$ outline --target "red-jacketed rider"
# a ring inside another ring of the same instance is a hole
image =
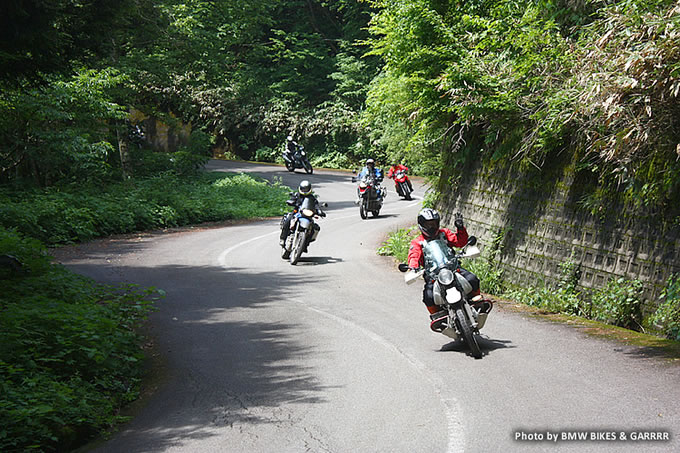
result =
[[[425,264],[424,260],[423,245],[427,241],[440,238],[445,239],[450,247],[462,248],[467,244],[468,236],[461,214],[456,212],[454,224],[457,230],[455,233],[449,229],[440,227],[440,216],[437,210],[426,208],[420,211],[417,220],[421,235],[411,241],[407,262],[409,267],[413,269],[422,268]],[[423,302],[426,306],[430,314],[431,322],[430,326],[433,331],[441,332],[443,323],[447,317],[447,312],[435,304],[433,292],[434,280],[424,274],[425,282],[423,292]],[[461,268],[459,272],[470,282],[473,288],[473,295],[479,294],[479,280],[473,273]]]
[[[387,173],[387,177],[390,179],[395,179],[395,187],[397,187],[397,193],[398,191],[397,182],[395,178],[397,173],[402,170],[406,172],[408,171],[408,167],[402,164],[393,164],[390,168]],[[411,182],[408,176],[406,180],[410,188],[412,192],[413,191],[413,187]]]

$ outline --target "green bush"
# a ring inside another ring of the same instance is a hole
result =
[[[136,330],[151,308],[153,289],[143,290],[134,286],[114,287],[99,285],[60,266],[52,264],[43,245],[37,240],[0,228],[0,255],[11,255],[22,263],[21,269],[3,269],[0,275],[3,290],[0,294],[0,423],[0,451],[44,451],[69,450],[119,421],[118,411],[121,406],[137,397],[142,370],[141,338]]]
[[[278,183],[272,184],[245,174],[233,175],[222,173],[200,173],[190,177],[166,173],[153,177],[139,178],[132,181],[99,186],[68,186],[29,191],[0,190],[0,226],[16,229],[24,234],[38,239],[50,245],[81,241],[112,234],[230,219],[264,217],[281,215],[285,210],[289,189]]]
[[[615,325],[636,330],[640,328],[641,318],[641,302],[640,294],[642,287],[642,283],[638,280],[630,280],[620,277],[610,279],[605,287],[597,290],[592,297],[592,315],[593,319],[609,323]]]
[[[281,153],[279,150],[275,149],[265,146],[263,146],[255,151],[255,155],[254,157],[255,161],[262,162],[282,162]]]
[[[404,264],[407,260],[410,243],[418,234],[418,228],[414,226],[412,227],[399,229],[389,234],[387,238],[377,250],[378,255],[393,256],[400,262]]]
[[[655,326],[659,327],[668,338],[680,341],[680,276],[672,275],[668,280],[665,288],[660,297],[664,301],[651,317],[651,321]]]

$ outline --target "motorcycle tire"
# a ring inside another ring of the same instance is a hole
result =
[[[456,318],[458,323],[464,340],[470,349],[473,357],[476,359],[482,358],[482,353],[475,336],[470,325],[463,309],[459,307],[456,311]]]
[[[287,249],[285,247],[281,247],[281,258],[285,260],[288,260],[291,252]]]
[[[373,217],[378,217],[380,212],[379,208],[378,210],[373,210],[372,213]]]
[[[290,264],[293,265],[297,264],[304,250],[306,234],[298,230],[295,234],[291,251],[289,258]]]
[[[362,201],[360,204],[359,208],[360,210],[360,215],[362,219],[367,219],[368,216],[367,211],[365,206],[365,202]]]
[[[313,169],[310,163],[306,160],[304,160],[303,163],[304,171],[305,169],[306,173],[311,174],[313,173]]]

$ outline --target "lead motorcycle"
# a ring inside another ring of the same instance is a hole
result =
[[[295,169],[300,168],[304,169],[306,173],[311,174],[314,172],[303,146],[299,145],[296,150],[292,155],[284,151],[282,157],[283,157],[286,168],[289,172],[294,172]]]
[[[291,265],[296,265],[302,254],[307,251],[309,244],[315,241],[321,228],[314,221],[319,218],[319,214],[316,209],[312,198],[306,197],[298,208],[291,213],[292,217],[290,226],[291,230],[282,247],[281,255],[282,259],[288,259]],[[321,205],[327,207],[326,202]],[[283,218],[281,227],[283,227]]]
[[[378,217],[383,204],[386,193],[375,176],[370,174],[360,178],[352,177],[352,182],[358,182],[357,192],[358,190],[360,217],[365,220],[368,216],[368,212],[371,212],[374,217]]]
[[[466,258],[471,259],[480,256],[480,251],[476,244],[476,237],[471,236],[467,244],[460,253],[455,254],[444,239],[426,241],[423,246],[423,250],[425,257],[425,267],[418,269],[410,269],[407,264],[399,264],[399,270],[406,273],[404,279],[407,284],[411,284],[423,275],[434,280],[433,294],[435,304],[447,311],[448,314],[441,333],[455,340],[462,340],[469,348],[474,358],[478,359],[483,356],[476,337],[484,326],[492,306],[491,302],[483,299],[480,295],[472,297],[473,288],[469,281],[459,272],[461,259]]]

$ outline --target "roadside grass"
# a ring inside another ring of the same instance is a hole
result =
[[[273,184],[246,174],[227,174],[219,172],[207,172],[184,178],[170,173],[100,186],[90,185],[77,186],[71,185],[43,189],[23,190],[0,188],[0,226],[11,229],[40,240],[48,246],[80,242],[109,235],[233,219],[244,219],[282,215],[286,208],[285,202],[290,189],[279,183]]]
[[[102,285],[54,263],[46,248],[110,235],[204,223],[275,216],[285,212],[289,189],[279,183],[272,184],[246,174],[228,174],[215,172],[180,176],[168,173],[98,187],[89,185],[27,190],[0,188],[0,366],[0,451],[70,451],[103,434],[125,420],[142,392],[142,382],[153,386],[153,378],[145,377],[148,368],[157,369],[158,358],[145,356],[154,349],[144,335],[144,321],[164,294],[160,289],[128,285],[114,286]]]
[[[665,358],[673,362],[680,362],[680,341],[676,341],[678,325],[678,296],[680,292],[680,279],[671,277],[664,292],[665,300],[656,313],[641,321],[639,309],[641,301],[636,298],[637,282],[614,279],[595,293],[591,301],[586,301],[577,287],[573,263],[564,263],[562,267],[563,275],[558,285],[554,287],[542,282],[538,285],[523,287],[512,285],[505,281],[496,260],[499,251],[492,246],[484,249],[481,257],[474,260],[465,260],[462,266],[479,276],[482,289],[499,308],[575,327],[592,336],[614,340],[641,348],[641,354]],[[405,262],[410,242],[417,233],[417,226],[397,230],[390,233],[377,250],[378,255],[393,256],[397,262]],[[658,323],[655,329],[661,334],[665,333],[669,338],[624,328],[634,326],[644,329],[643,325],[649,326],[660,318],[668,327],[659,329]]]

